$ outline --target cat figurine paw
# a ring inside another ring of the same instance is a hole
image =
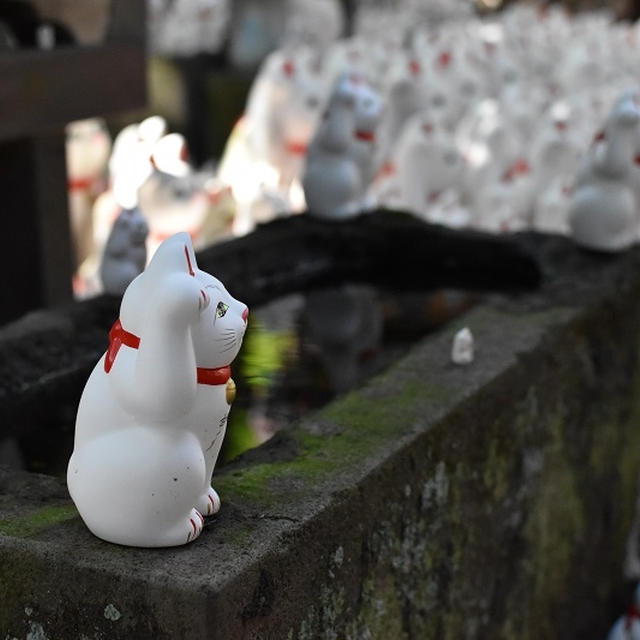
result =
[[[203,529],[203,515],[211,515],[220,508],[220,500],[210,483],[225,432],[233,392],[229,366],[240,350],[247,323],[248,307],[231,296],[219,280],[198,268],[190,239],[187,233],[179,233],[162,242],[148,266],[126,289],[118,318],[109,334],[109,347],[92,372],[82,394],[77,414],[74,449],[68,465],[67,480],[70,494],[84,522],[95,535],[109,542],[140,547],[164,547],[182,545],[197,539]]]

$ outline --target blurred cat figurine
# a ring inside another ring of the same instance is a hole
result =
[[[109,333],[109,347],[91,374],[82,395],[77,413],[74,450],[68,465],[67,480],[70,493],[84,522],[96,536],[113,543],[145,547],[177,546],[195,540],[203,529],[203,515],[214,514],[220,507],[219,497],[209,484],[225,432],[229,410],[235,391],[228,365],[238,354],[247,324],[248,307],[231,297],[220,280],[198,269],[189,236],[181,232],[163,242],[144,272],[131,283],[124,294],[120,315]]]
[[[122,295],[128,286],[144,269],[147,257],[146,246],[146,239],[149,231],[148,226],[138,207],[131,209],[124,209],[115,221],[104,250],[100,266],[100,276],[105,292],[115,295]]]
[[[640,583],[636,588],[634,592],[632,605],[628,609],[626,613],[618,619],[609,632],[606,640],[640,640]]]
[[[331,96],[326,113],[313,138],[308,150],[305,169],[302,182],[308,210],[311,215],[327,219],[343,219],[355,216],[359,213],[363,190],[362,180],[359,167],[353,156],[355,124],[355,103],[356,97],[352,86],[343,78],[336,86]]]
[[[598,141],[578,174],[569,208],[569,223],[574,241],[582,247],[603,251],[614,252],[626,249],[637,240],[638,214],[636,198],[633,188],[633,178],[635,169],[636,133],[640,124],[640,108],[635,94],[624,94],[618,101],[607,120],[602,138]]]

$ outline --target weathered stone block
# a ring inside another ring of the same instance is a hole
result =
[[[188,637],[245,638],[602,638],[611,619],[610,602],[618,587],[626,531],[631,523],[640,451],[640,250],[609,259],[577,251],[564,239],[532,235],[515,238],[513,246],[534,256],[544,276],[540,289],[510,297],[495,294],[452,326],[418,343],[406,357],[362,388],[340,398],[219,471],[214,479],[224,507],[195,543],[181,549],[145,550],[114,547],[91,536],[75,513],[61,480],[5,470],[0,477],[0,630],[9,638],[38,633],[50,638],[167,638]],[[476,360],[469,367],[455,367],[448,358],[454,329],[469,325],[476,339]]]

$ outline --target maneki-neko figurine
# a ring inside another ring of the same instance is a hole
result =
[[[231,296],[219,280],[198,268],[189,235],[180,232],[162,243],[144,272],[129,285],[122,300],[120,315],[109,333],[109,348],[96,365],[84,389],[77,413],[74,450],[68,465],[67,479],[70,494],[88,528],[98,537],[113,543],[143,547],[178,546],[195,540],[203,530],[203,516],[212,515],[220,509],[220,500],[210,482],[226,429],[228,415],[235,393],[229,365],[239,352],[247,324],[248,307]]]

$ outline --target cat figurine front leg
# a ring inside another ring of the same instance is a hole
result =
[[[85,387],[78,410],[74,448],[67,472],[68,489],[85,523],[95,535],[110,542],[141,547],[177,546],[194,540],[202,532],[203,516],[217,512],[221,502],[210,484],[226,428],[232,393],[229,365],[239,351],[247,324],[248,310],[244,304],[232,298],[218,279],[198,269],[189,235],[180,232],[161,244],[145,271],[130,284],[123,297],[120,316],[109,333],[109,348],[95,367]]]

